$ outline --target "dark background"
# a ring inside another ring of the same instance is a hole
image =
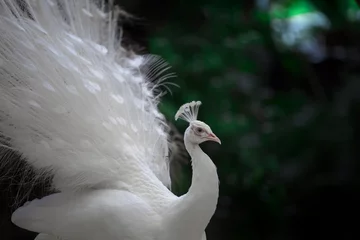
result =
[[[360,13],[356,0],[217,0],[119,0],[119,4],[138,18],[124,23],[125,39],[138,52],[149,52],[160,55],[172,66],[178,77],[169,81],[176,83],[180,88],[171,87],[172,93],[165,96],[160,107],[170,121],[181,104],[191,100],[202,100],[199,119],[207,122],[222,141],[221,146],[206,142],[202,146],[217,166],[221,184],[218,209],[207,229],[208,240],[233,239],[305,239],[311,237],[327,238],[331,236],[343,239],[360,239],[359,227],[360,153],[360,80]],[[0,239],[33,239],[34,235],[14,227],[9,221],[14,199],[19,191],[19,185],[27,182],[22,177],[1,181],[1,199]],[[173,188],[179,194],[186,193],[191,179],[191,169],[188,160],[175,165],[176,171]],[[1,173],[11,176],[18,174],[20,167],[2,167]],[[46,184],[40,184],[30,197],[43,194]],[[176,125],[182,133],[187,124],[177,121]],[[26,183],[20,191],[26,191]]]

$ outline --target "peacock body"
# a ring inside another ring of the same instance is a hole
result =
[[[158,88],[168,76],[163,73],[169,68],[159,57],[151,56],[129,55],[119,41],[118,20],[122,11],[116,7],[103,1],[79,0],[25,0],[18,4],[11,0],[0,0],[0,136],[2,146],[21,153],[25,161],[35,168],[38,175],[51,172],[53,176],[53,187],[59,192],[30,202],[15,211],[11,219],[15,224],[28,230],[41,233],[36,239],[53,239],[58,237],[70,240],[91,239],[147,240],[175,240],[179,239],[198,240],[205,238],[204,230],[215,210],[218,196],[218,180],[215,167],[210,158],[198,147],[201,142],[209,140],[220,142],[205,123],[196,120],[200,102],[194,102],[183,105],[176,116],[188,121],[190,125],[185,134],[185,146],[192,158],[193,172],[192,186],[187,194],[178,197],[169,190],[170,184],[167,125],[157,107],[161,93]]]

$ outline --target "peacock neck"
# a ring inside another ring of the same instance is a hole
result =
[[[185,196],[193,200],[193,201],[197,201],[199,198],[204,199],[209,197],[217,200],[218,196],[218,190],[219,182],[216,167],[208,155],[204,153],[198,144],[194,144],[185,142],[185,146],[191,157],[192,168],[193,172],[192,177],[192,183],[187,194]]]
[[[217,203],[219,190],[219,184],[216,167],[207,154],[202,151],[198,144],[193,144],[185,141],[185,146],[191,157],[193,171],[191,188],[190,187],[188,192],[180,198],[179,204],[176,208],[182,212],[178,218],[182,222],[176,225],[179,226],[183,226],[179,230],[189,235],[182,239],[201,239],[201,235],[208,224],[215,211]]]

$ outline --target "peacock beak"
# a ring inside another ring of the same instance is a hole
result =
[[[208,135],[208,139],[209,141],[213,141],[219,143],[221,146],[221,141],[215,134],[211,133]]]

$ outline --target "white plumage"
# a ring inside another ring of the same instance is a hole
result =
[[[131,59],[125,56],[119,42],[115,41],[116,23],[115,12],[106,14],[87,1],[63,1],[64,13],[59,6],[49,1],[30,1],[34,21],[24,16],[12,1],[2,1],[0,56],[2,60],[0,75],[1,79],[0,85],[1,133],[10,139],[10,145],[20,151],[37,168],[50,168],[56,172],[55,187],[60,188],[89,186],[116,179],[121,180],[130,178],[122,174],[143,171],[152,172],[166,184],[169,185],[168,164],[163,160],[167,153],[167,137],[164,131],[162,116],[156,108],[157,102],[152,90],[153,87],[139,68],[145,64],[152,64],[150,57],[135,56]],[[70,21],[70,26],[64,19],[65,15]],[[10,15],[10,10],[18,16]],[[85,159],[77,162],[73,159]],[[62,170],[65,165],[68,169]]]
[[[170,184],[167,137],[164,120],[157,107],[159,96],[155,94],[156,86],[149,80],[156,78],[164,80],[165,63],[156,57],[128,55],[117,39],[117,23],[120,10],[101,1],[79,0],[23,0],[26,11],[12,0],[0,0],[0,133],[2,145],[20,152],[28,163],[37,169],[40,174],[50,170],[54,176],[53,185],[60,192],[29,203],[15,211],[12,218],[13,222],[22,228],[41,233],[37,239],[53,239],[57,237],[70,240],[85,239],[174,240],[178,239],[197,240],[204,238],[203,232],[215,210],[218,196],[218,181],[215,167],[209,157],[202,152],[198,144],[208,140],[220,142],[205,123],[196,120],[199,101],[184,105],[177,115],[191,123],[185,134],[185,145],[192,159],[194,173],[192,186],[186,195],[178,198],[167,188]]]

